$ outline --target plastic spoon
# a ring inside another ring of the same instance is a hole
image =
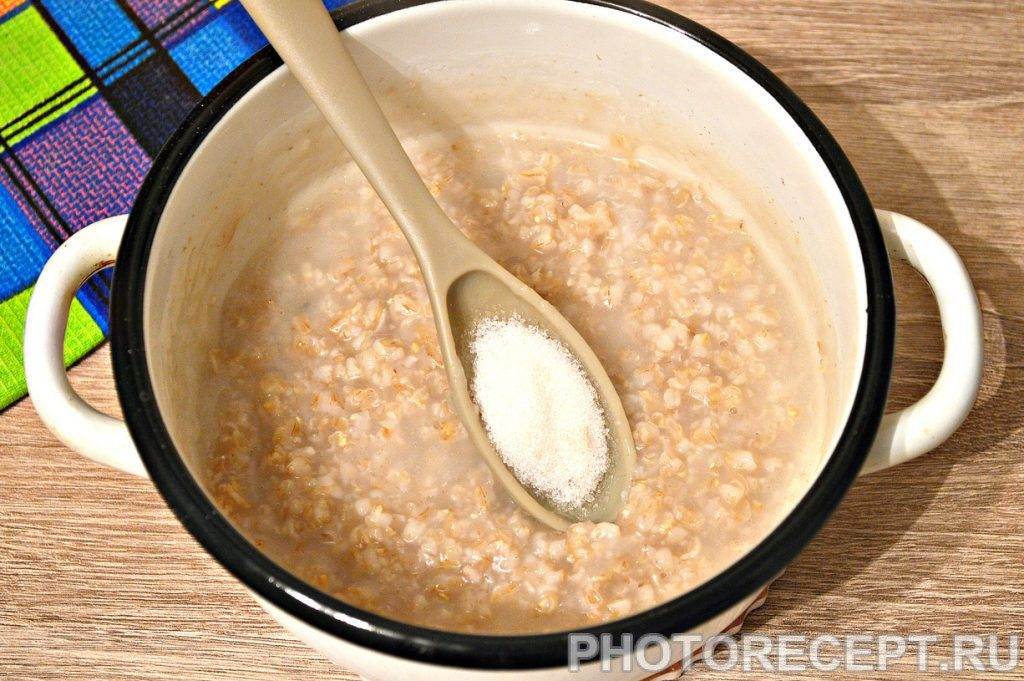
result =
[[[563,529],[575,521],[614,521],[625,499],[636,455],[630,427],[617,394],[601,363],[582,337],[554,307],[474,245],[444,214],[413,166],[344,44],[344,40],[320,0],[241,0],[247,10],[326,119],[393,216],[411,246],[422,271],[434,315],[440,347],[449,378],[453,405],[479,454],[484,458],[499,481],[526,511],[553,528]],[[596,390],[607,421],[610,465],[591,500],[574,509],[562,509],[523,485],[507,467],[490,442],[469,390],[473,364],[469,344],[475,325],[486,318],[515,316],[540,328],[565,345],[580,362]]]

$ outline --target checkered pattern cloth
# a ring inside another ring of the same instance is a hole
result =
[[[32,287],[47,257],[71,234],[99,219],[128,212],[155,154],[191,108],[227,74],[266,42],[238,2],[230,0],[0,0],[0,410],[24,395],[26,390],[21,348],[25,314]],[[97,346],[107,334],[111,275],[109,270],[94,276],[81,290],[71,308],[64,352],[65,364],[71,364]]]

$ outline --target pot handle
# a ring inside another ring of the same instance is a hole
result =
[[[924,276],[937,301],[944,340],[944,356],[939,376],[929,392],[917,402],[899,411],[885,415],[861,473],[866,474],[911,460],[935,448],[948,438],[963,422],[976,399],[981,384],[983,336],[979,303],[967,270],[956,252],[938,233],[916,220],[895,212],[877,210],[877,214],[889,255],[906,261]]]
[[[41,420],[64,444],[93,460],[139,476],[147,475],[124,422],[95,410],[76,393],[68,382],[63,361],[63,345],[70,307],[79,287],[95,273],[114,264],[118,247],[126,225],[127,215],[101,220],[75,233],[59,247],[45,265],[34,288],[27,311],[24,338],[24,363],[29,395]]]

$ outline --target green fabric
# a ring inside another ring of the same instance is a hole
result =
[[[26,385],[23,364],[23,350],[24,318],[33,288],[29,288],[0,304],[0,408],[6,407],[25,393]],[[82,357],[103,340],[103,333],[76,298],[70,309],[68,325],[64,346],[64,364],[69,366]]]
[[[97,91],[84,76],[84,73],[47,25],[35,7],[30,7],[0,24],[0,122],[8,122],[20,116],[24,117],[3,131],[6,143],[12,145],[62,114]],[[34,110],[38,102],[46,101],[49,96],[59,91],[62,95],[42,110]]]

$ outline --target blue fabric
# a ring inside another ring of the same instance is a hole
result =
[[[227,5],[220,13],[217,21],[209,22],[177,43],[169,47],[170,54],[193,83],[201,94],[205,95],[219,82],[243,61],[267,42],[238,2]]]
[[[6,188],[0,185],[0,264],[0,299],[7,299],[26,288],[34,282],[42,266],[50,255],[50,249],[34,229]]]
[[[24,394],[25,384],[20,352],[27,289],[32,286],[48,257],[65,239],[98,219],[128,212],[154,157],[188,113],[218,82],[267,43],[237,0],[224,3],[201,0],[0,0],[0,321],[0,410]],[[108,330],[111,273],[108,269],[89,279],[77,295],[87,316],[80,311],[65,357],[73,362],[98,343]],[[345,3],[338,0],[324,2],[333,9]]]
[[[43,4],[93,68],[97,68],[105,61],[119,52],[127,44],[140,37],[140,33],[124,13],[113,0],[44,0]]]

